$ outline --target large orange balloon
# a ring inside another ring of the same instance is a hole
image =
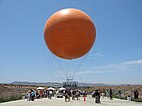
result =
[[[45,26],[44,33],[45,43],[46,41],[47,46],[52,53],[57,56],[64,59],[73,59],[78,58],[84,55],[90,50],[94,43],[96,36],[96,30],[94,25],[90,17],[85,13],[80,10],[71,8],[67,8],[69,9],[65,9],[58,11],[51,16],[47,21]]]

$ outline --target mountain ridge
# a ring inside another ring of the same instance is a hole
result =
[[[10,84],[19,85],[31,85],[44,86],[49,86],[56,87],[60,87],[64,84],[60,82],[35,82],[21,81],[15,81]],[[99,86],[108,86],[111,84],[97,83],[84,83],[80,82],[79,81],[78,86],[82,87],[86,87]]]

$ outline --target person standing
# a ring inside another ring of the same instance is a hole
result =
[[[101,103],[100,100],[100,94],[99,90],[95,90],[94,96],[95,98],[95,103]]]
[[[105,91],[105,95],[108,99],[109,97],[109,90],[107,88]]]
[[[105,95],[105,89],[102,89],[101,95],[103,99]]]
[[[72,100],[75,100],[76,95],[76,91],[75,88],[72,92]]]
[[[80,97],[80,93],[79,90],[76,90],[76,96],[77,100],[81,100],[78,98]]]
[[[134,99],[138,99],[138,96],[139,94],[137,90],[135,90],[134,93]]]
[[[65,102],[67,102],[68,96],[67,90],[65,90]]]
[[[31,99],[31,91],[28,91],[26,97],[27,97],[27,101],[30,101]]]
[[[87,93],[86,89],[85,91],[83,91],[84,102],[85,100],[86,102]]]
[[[49,94],[48,98],[49,97],[50,100],[52,97],[53,93],[50,89]]]
[[[31,100],[34,101],[35,94],[34,90],[31,89]]]
[[[110,100],[114,99],[113,98],[112,96],[113,92],[112,89],[110,89],[109,94]]]
[[[121,98],[121,90],[118,90],[118,94],[120,100]]]

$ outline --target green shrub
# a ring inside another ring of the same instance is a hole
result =
[[[19,100],[23,98],[20,96],[10,96],[12,97],[4,98],[0,98],[0,103],[5,102],[17,100]]]
[[[133,97],[132,101],[138,102],[142,102],[142,99],[141,98],[137,99],[134,99]]]

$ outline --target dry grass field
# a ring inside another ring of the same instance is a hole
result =
[[[32,86],[28,85],[20,85],[6,84],[0,84],[0,102],[3,102],[15,100],[22,99],[22,95],[25,95],[26,94],[28,90],[32,89],[36,89],[38,87],[36,86],[30,85]]]
[[[136,90],[138,90],[139,94],[139,98],[142,99],[142,85],[122,85],[120,86],[96,86],[91,88],[87,88],[87,90],[91,92],[92,91],[96,89],[102,89],[100,90],[105,89],[109,89],[107,90],[111,89],[116,93],[119,91],[117,90],[121,90],[123,98],[125,95],[125,97],[129,95],[129,96],[133,97],[134,95],[133,91],[134,92]]]
[[[23,94],[24,96],[28,90],[33,89],[35,89],[39,86],[29,85],[21,85],[5,84],[0,84],[0,102],[2,102],[14,100],[21,99]],[[122,86],[97,86],[93,87],[85,88],[88,92],[92,92],[96,89],[101,89],[99,90],[108,89],[112,89],[116,95],[119,89],[120,90],[122,91],[122,97],[127,97],[129,94],[133,99],[134,93],[132,92],[137,89],[139,93],[139,97],[141,101],[142,99],[142,85],[124,85]],[[47,86],[43,86],[46,88],[47,88]]]

